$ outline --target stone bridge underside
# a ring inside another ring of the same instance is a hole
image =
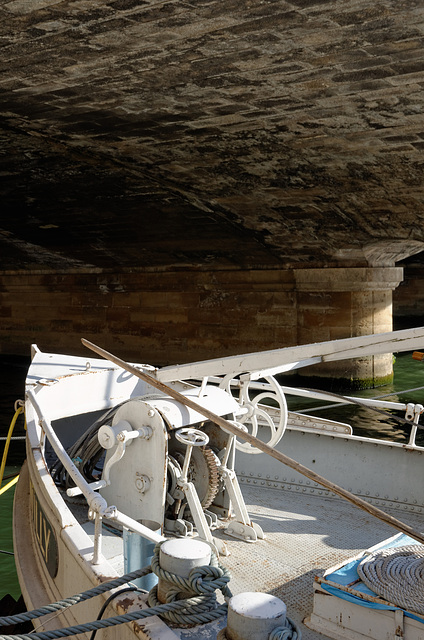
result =
[[[0,266],[72,263],[98,266],[208,264],[310,266],[394,264],[394,260],[421,250],[424,237],[424,8],[421,0],[326,2],[322,0],[217,0],[173,1],[119,0],[2,0],[0,5],[2,160],[2,247]]]
[[[0,270],[151,270],[291,270],[293,282],[285,287],[305,291],[336,289],[337,269],[360,269],[340,291],[358,291],[358,281],[380,279],[372,269],[393,268],[396,262],[424,249],[424,8],[422,0],[399,0],[327,2],[322,0],[113,0],[0,0],[0,53],[1,179]],[[325,270],[312,285],[305,286],[305,270]],[[394,273],[388,274],[390,292],[400,279]],[[304,340],[298,333],[273,343]],[[233,350],[221,344],[221,353]]]

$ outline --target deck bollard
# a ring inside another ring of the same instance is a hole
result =
[[[182,578],[187,578],[193,568],[209,565],[211,558],[211,548],[207,543],[197,540],[185,538],[179,539],[169,539],[161,545],[159,555],[159,563],[162,570],[172,573]],[[163,578],[159,578],[157,597],[160,602],[165,603],[166,601],[167,593],[170,589],[175,590],[175,585]],[[192,597],[193,594],[181,592],[179,599],[188,597]]]
[[[225,637],[229,640],[268,640],[271,631],[277,627],[284,626],[286,619],[286,605],[282,600],[274,596],[268,594],[257,592],[245,592],[234,596],[229,600],[228,611],[227,626],[225,630]]]

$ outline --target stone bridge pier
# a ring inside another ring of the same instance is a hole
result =
[[[88,355],[80,340],[82,336],[127,360],[163,365],[355,336],[392,331],[392,293],[402,279],[403,269],[399,267],[338,267],[315,269],[236,269],[159,271],[125,270],[109,272],[99,270],[4,272],[0,273],[0,296],[2,312],[0,319],[0,345],[2,353],[28,354],[30,343],[36,343],[41,350]],[[342,387],[374,386],[387,382],[392,377],[392,356],[388,354],[314,366],[300,371],[304,375],[330,378]]]
[[[45,351],[86,353],[79,342],[82,336],[129,360],[162,365],[392,330],[392,299],[417,316],[424,307],[420,266],[414,283],[402,277],[403,263],[424,250],[424,0],[344,0],[59,0],[5,0],[0,5],[0,353],[28,354],[31,341]],[[392,376],[391,355],[317,367],[303,372],[356,386],[379,384]]]
[[[393,292],[403,279],[403,269],[399,267],[342,268],[295,270],[297,310],[298,339],[300,343],[305,343],[342,338],[348,336],[358,336],[393,331]],[[393,358],[392,353],[323,364],[303,370],[304,375],[331,377],[337,379],[342,385],[356,387],[370,387],[385,384],[393,378]]]

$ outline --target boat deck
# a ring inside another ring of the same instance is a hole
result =
[[[224,529],[215,530],[214,535],[225,540],[228,544],[230,555],[219,560],[231,571],[230,589],[234,595],[243,591],[262,591],[279,597],[287,604],[287,615],[301,627],[303,640],[321,640],[326,637],[306,627],[302,622],[312,610],[314,576],[323,574],[325,570],[396,534],[395,529],[339,498],[330,498],[274,489],[241,485],[250,517],[264,529],[266,539],[250,544],[227,536]],[[117,571],[123,574],[122,557],[122,540],[104,530],[103,551]],[[387,512],[419,530],[422,523],[422,514],[386,509]],[[92,534],[92,523],[87,522],[84,527],[88,533]]]

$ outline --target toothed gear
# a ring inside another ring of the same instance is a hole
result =
[[[219,469],[220,463],[218,458],[211,448],[204,446],[201,450],[209,468],[209,488],[205,498],[201,502],[203,508],[205,509],[209,507],[212,503],[219,490],[219,482],[220,478],[219,473]]]
[[[187,480],[193,483],[198,495],[202,508],[207,509],[212,503],[219,489],[219,470],[220,462],[217,456],[209,446],[192,448]],[[169,447],[169,453],[176,462],[181,469],[184,461],[186,448],[173,440]]]

